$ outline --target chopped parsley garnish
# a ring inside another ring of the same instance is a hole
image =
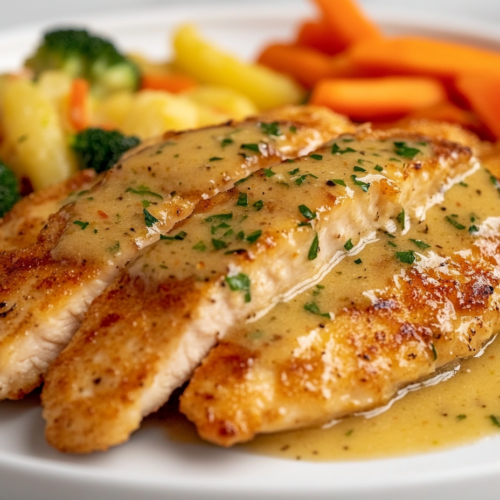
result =
[[[212,226],[211,229],[211,234],[214,235],[218,230],[219,229],[223,229],[230,228],[230,225],[224,222],[222,222],[222,223],[216,226]]]
[[[248,176],[235,182],[234,185],[237,186],[243,183],[249,179],[249,178],[253,176],[251,175]]]
[[[459,185],[463,187],[466,187],[467,189],[468,185],[468,184],[462,181],[460,183],[459,181]]]
[[[231,220],[233,216],[232,212],[227,214],[223,214],[213,215],[209,217],[204,219],[204,222],[209,222],[227,220]]]
[[[114,245],[108,248],[108,251],[115,254],[120,250],[120,242],[118,241],[116,241]]]
[[[262,235],[262,231],[260,230],[256,230],[245,238],[249,243],[253,243],[257,241],[260,237]]]
[[[331,183],[332,186],[339,185],[346,187],[346,184],[344,180],[340,179],[332,179],[326,182],[328,183],[326,184]]]
[[[432,351],[433,355],[433,359],[434,361],[437,360],[438,354],[437,356],[437,352],[435,346],[433,342],[431,342],[430,345],[430,347]]]
[[[262,209],[264,205],[263,200],[259,200],[252,205],[257,211],[258,211]]]
[[[312,292],[313,296],[318,296],[325,287],[324,285],[316,285],[315,289]]]
[[[369,186],[370,188],[370,183],[366,183],[357,179],[356,175],[351,175],[351,179],[352,179],[355,185],[361,187],[361,188],[364,192],[368,192]]]
[[[216,157],[211,157],[209,160],[210,162],[219,161],[223,160],[223,158],[221,157],[214,156]]]
[[[242,144],[241,143],[240,148],[252,151],[258,153],[260,153],[259,145],[256,143],[245,143],[247,144]]]
[[[405,158],[413,159],[417,154],[422,152],[419,149],[410,147],[404,142],[394,142],[394,145],[396,154]]]
[[[345,250],[349,251],[353,249],[354,248],[354,244],[353,244],[351,239],[349,239],[344,245]]]
[[[318,234],[316,233],[308,253],[308,260],[314,260],[317,258],[319,250],[319,241]]]
[[[323,156],[319,154],[313,154],[309,155],[310,157],[311,158],[315,160],[322,160]]]
[[[297,127],[293,125],[289,127],[290,132],[295,133],[297,132]]]
[[[222,240],[217,240],[219,239],[212,238],[212,242],[215,249],[217,250],[224,249],[228,247],[228,243]]]
[[[267,123],[263,122],[258,124],[262,132],[267,135],[274,136],[280,136],[281,134],[279,127],[279,123],[277,122]]]
[[[334,154],[343,154],[356,152],[356,150],[352,148],[348,147],[345,149],[344,150],[340,149],[340,148],[337,143],[334,143],[332,147],[331,153]]]
[[[466,227],[458,222],[456,219],[451,216],[447,216],[446,215],[445,220],[457,229],[460,230],[464,230]]]
[[[239,193],[238,200],[236,205],[239,206],[247,207],[248,205],[248,197],[246,193]]]
[[[315,219],[316,218],[316,214],[305,205],[300,205],[298,208],[300,212],[306,219],[311,220]]]
[[[305,181],[307,177],[311,177],[317,179],[318,179],[318,177],[312,174],[305,174],[294,180],[295,184],[299,186]]]
[[[291,175],[296,175],[299,171],[300,169],[298,168],[296,168],[288,172]]]
[[[312,224],[308,222],[300,222],[299,224],[298,222],[298,227],[308,227],[312,228]]]
[[[459,421],[466,419],[468,417],[464,414],[460,414],[456,416],[456,419]]]
[[[500,427],[500,418],[494,415],[490,415],[489,417],[492,422],[495,426]]]
[[[309,302],[307,303],[303,306],[306,311],[315,315],[331,319],[330,318],[330,314],[328,313],[322,313],[317,303],[313,301],[314,302]]]
[[[366,169],[363,168],[358,166],[356,166],[352,169],[356,172],[366,172]]]
[[[396,219],[401,225],[403,231],[405,228],[405,224],[406,220],[405,211],[403,208],[396,218]]]
[[[475,225],[471,225],[468,229],[469,233],[471,234],[475,233],[479,231],[479,228]]]
[[[397,245],[391,241],[388,241],[387,244],[388,245],[392,247],[397,248]]]
[[[383,167],[379,165],[376,165],[374,168],[376,171],[381,172],[383,171]]]
[[[207,248],[204,242],[202,241],[200,241],[192,247],[194,249],[200,251],[205,251]]]
[[[183,231],[182,231],[177,234],[178,235],[172,236],[160,235],[160,240],[167,240],[174,241],[172,240],[180,241],[184,240],[187,235],[187,233]]]
[[[409,240],[416,245],[419,249],[424,250],[431,247],[431,245],[427,244],[424,242],[420,240],[412,239]]]
[[[148,187],[142,185],[138,187],[138,189],[131,188],[131,187],[126,190],[126,192],[129,192],[142,196],[148,195],[159,199],[163,199],[163,196],[157,193],[151,191]]]
[[[410,250],[411,251],[401,252],[397,252],[396,251],[395,256],[400,262],[408,264],[413,264],[415,261],[415,256],[414,251]]]
[[[85,230],[86,228],[89,224],[89,222],[85,222],[77,220],[72,222],[74,223],[73,224],[80,226],[81,230]]]
[[[360,258],[357,259],[353,262],[358,265],[362,263],[362,259]]]
[[[143,211],[145,223],[147,227],[151,227],[156,223],[158,222],[158,219],[156,218],[144,208]]]
[[[221,142],[221,147],[223,147],[223,148],[229,145],[234,143],[233,139],[229,138],[224,138]]]
[[[273,176],[276,175],[274,171],[270,168],[264,168],[263,171],[264,175],[268,178]]]
[[[251,295],[250,290],[251,286],[251,282],[248,276],[242,273],[240,273],[234,276],[226,276],[225,280],[228,284],[232,292],[233,291],[241,291],[245,292],[245,302],[247,303],[251,301]]]

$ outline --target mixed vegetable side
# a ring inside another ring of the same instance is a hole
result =
[[[113,43],[84,29],[66,28],[47,32],[21,72],[0,77],[0,216],[7,212],[20,195],[66,179],[79,169],[93,168],[100,172],[110,167],[122,153],[148,137],[158,136],[165,131],[198,127],[246,117],[281,105],[305,102],[326,106],[355,120],[385,124],[396,119],[426,118],[457,123],[489,139],[500,139],[500,53],[456,44],[411,36],[387,37],[359,8],[353,0],[314,0],[319,10],[318,20],[303,20],[292,42],[267,44],[254,64],[242,61],[210,44],[191,25],[181,26],[173,36],[174,58],[168,62],[151,62],[141,55],[121,53]]]

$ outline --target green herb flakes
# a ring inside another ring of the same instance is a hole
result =
[[[415,256],[414,251],[410,250],[411,251],[401,252],[397,252],[395,253],[395,257],[401,262],[407,264],[413,264],[415,261]]]
[[[480,230],[479,229],[476,225],[471,225],[468,229],[468,230],[470,234],[476,233]]]
[[[267,123],[263,122],[258,124],[262,132],[263,133],[270,136],[280,136],[281,134],[279,127],[279,123],[277,122]]]
[[[295,175],[301,170],[298,168],[296,168],[288,172],[291,175]]]
[[[356,172],[366,172],[366,169],[362,168],[364,167],[354,166],[353,170]]]
[[[73,224],[80,226],[81,230],[85,230],[89,224],[89,222],[85,222],[77,220],[72,222],[74,223]]]
[[[401,224],[401,227],[403,231],[405,228],[405,224],[406,220],[405,211],[403,208],[402,210],[398,215],[396,218],[397,222]]]
[[[435,346],[433,342],[431,342],[430,345],[431,350],[433,354],[433,359],[434,361],[437,360],[438,356]]]
[[[223,160],[223,158],[221,157],[214,156],[216,157],[212,157],[208,160],[211,162],[219,161]]]
[[[461,224],[451,216],[447,216],[446,215],[445,220],[457,229],[459,230],[463,230],[467,227]]]
[[[260,211],[263,207],[264,205],[263,200],[259,200],[252,205],[257,211]]]
[[[239,186],[241,184],[245,182],[253,176],[251,175],[248,176],[235,182],[234,184],[235,186]]]
[[[422,152],[419,149],[410,147],[404,142],[394,142],[395,151],[398,156],[401,156],[405,158],[412,159],[418,154]]]
[[[425,250],[431,247],[431,245],[427,244],[424,242],[420,240],[412,239],[409,240],[416,245],[419,249],[424,250]]]
[[[238,200],[236,205],[239,206],[247,207],[248,205],[248,197],[246,193],[239,193]]]
[[[320,250],[319,245],[319,241],[318,234],[316,233],[312,243],[311,244],[308,254],[308,260],[314,260],[317,258],[319,250]]]
[[[290,132],[295,133],[297,132],[297,127],[293,125],[289,127]]]
[[[239,148],[244,149],[252,151],[258,153],[260,153],[259,145],[256,143],[248,143],[244,144],[241,144]]]
[[[330,319],[330,314],[328,313],[322,313],[317,303],[313,301],[307,303],[303,306],[306,311],[312,314],[316,315]]]
[[[376,165],[374,168],[376,171],[381,172],[383,171],[383,167],[379,165]]]
[[[362,259],[360,258],[357,259],[353,262],[357,265],[363,264],[362,263]]]
[[[352,250],[354,248],[354,244],[353,244],[351,239],[349,239],[344,245],[345,250],[348,251]]]
[[[352,153],[356,152],[356,150],[352,148],[348,147],[343,150],[341,149],[340,148],[337,143],[334,143],[332,147],[331,152],[333,154],[341,154]]]
[[[276,175],[274,171],[270,168],[264,168],[263,170],[264,176],[268,178],[273,176]]]
[[[144,208],[143,211],[145,223],[147,227],[151,227],[158,222],[158,219],[154,217],[151,213],[148,212],[146,208]]]
[[[234,276],[226,276],[225,280],[228,284],[231,291],[241,291],[245,292],[245,302],[247,303],[251,301],[251,282],[248,276],[242,273],[240,273]]]
[[[212,238],[212,243],[215,249],[215,250],[219,250],[224,249],[228,247],[228,243],[222,240]]]
[[[187,235],[187,233],[183,231],[181,231],[176,235],[174,236],[160,235],[160,240],[180,241],[184,240]]]
[[[234,143],[233,139],[229,138],[224,138],[221,142],[221,147],[223,148]]]
[[[148,195],[159,199],[163,199],[163,196],[157,193],[151,191],[148,187],[141,185],[136,189],[129,187],[126,191],[134,194],[142,196],[146,196]]]
[[[262,232],[261,230],[257,230],[247,236],[246,239],[249,243],[254,243],[259,239],[262,234]]]
[[[200,241],[192,247],[195,250],[202,251],[206,251],[207,248],[204,242],[202,241]]]
[[[494,415],[490,415],[489,417],[491,421],[496,427],[500,427],[500,418]]]
[[[213,215],[203,220],[205,222],[211,222],[218,221],[231,220],[233,216],[232,212],[227,214],[223,214]]]
[[[364,192],[368,192],[370,185],[370,183],[366,183],[357,179],[356,175],[351,175],[351,178],[356,186],[359,186]]]
[[[312,220],[316,218],[316,213],[315,213],[305,205],[300,205],[298,208],[301,214],[308,220]]]
[[[319,154],[310,154],[309,157],[315,160],[322,160],[323,156]]]
[[[328,181],[327,180],[327,184],[332,186],[339,185],[346,187],[346,184],[344,180],[340,179],[332,179]]]

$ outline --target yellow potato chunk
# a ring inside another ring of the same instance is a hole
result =
[[[226,87],[211,85],[202,85],[184,94],[191,100],[198,104],[212,108],[216,112],[238,120],[243,120],[249,116],[257,114],[258,110],[251,100],[241,93]]]
[[[134,95],[130,92],[124,91],[120,91],[101,99],[91,99],[91,120],[92,126],[100,126],[104,125],[110,127],[121,129],[125,120],[129,114],[134,100]]]
[[[3,113],[1,118],[4,137],[4,143],[2,149],[8,149],[10,157],[15,159],[15,164],[10,164],[17,175],[29,177],[35,190],[66,179],[77,170],[76,163],[68,145],[57,110],[49,98],[34,84],[28,81],[19,79],[12,79],[6,83],[3,93]]]
[[[208,83],[230,87],[246,96],[261,110],[265,110],[287,104],[297,104],[304,98],[304,91],[290,78],[257,64],[246,63],[218,49],[201,38],[194,27],[185,25],[181,27],[174,36],[175,64],[179,69],[203,83]]]
[[[135,95],[128,112],[123,121],[122,128],[123,132],[130,135],[136,135],[142,139],[160,135],[169,130],[179,130],[198,127],[198,111],[196,105],[184,97],[178,96],[162,91],[145,90],[140,92]]]

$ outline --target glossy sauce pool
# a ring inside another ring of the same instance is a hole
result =
[[[455,446],[500,433],[500,342],[493,342],[480,355],[449,367],[439,375],[444,381],[415,391],[411,391],[375,416],[367,415],[346,418],[328,428],[306,429],[259,436],[251,442],[237,447],[249,452],[291,459],[320,461],[366,459],[434,451],[441,448]],[[395,264],[391,254],[394,250],[388,241],[395,242],[400,250],[406,249],[411,238],[425,241],[434,248],[441,248],[445,254],[466,248],[470,243],[468,230],[458,230],[445,219],[453,214],[454,218],[468,225],[487,217],[500,215],[500,198],[487,173],[480,171],[467,180],[467,184],[454,187],[448,194],[443,204],[430,210],[425,222],[413,225],[409,233],[390,240],[382,234],[379,241],[369,246],[358,255],[345,259],[324,282],[327,300],[318,295],[318,303],[331,303],[334,298],[340,308],[352,303],[363,304],[367,300],[361,292],[383,286],[384,279],[401,269],[401,264]],[[193,441],[195,433],[193,428],[179,416],[170,415],[167,419],[170,435],[175,439]],[[300,313],[293,314],[294,309],[303,311],[302,306],[306,293],[281,306],[289,309],[291,325],[300,322]],[[335,273],[337,286],[331,289],[328,285]],[[362,258],[363,265],[355,264],[354,259]],[[379,270],[376,275],[368,271],[375,268]]]

